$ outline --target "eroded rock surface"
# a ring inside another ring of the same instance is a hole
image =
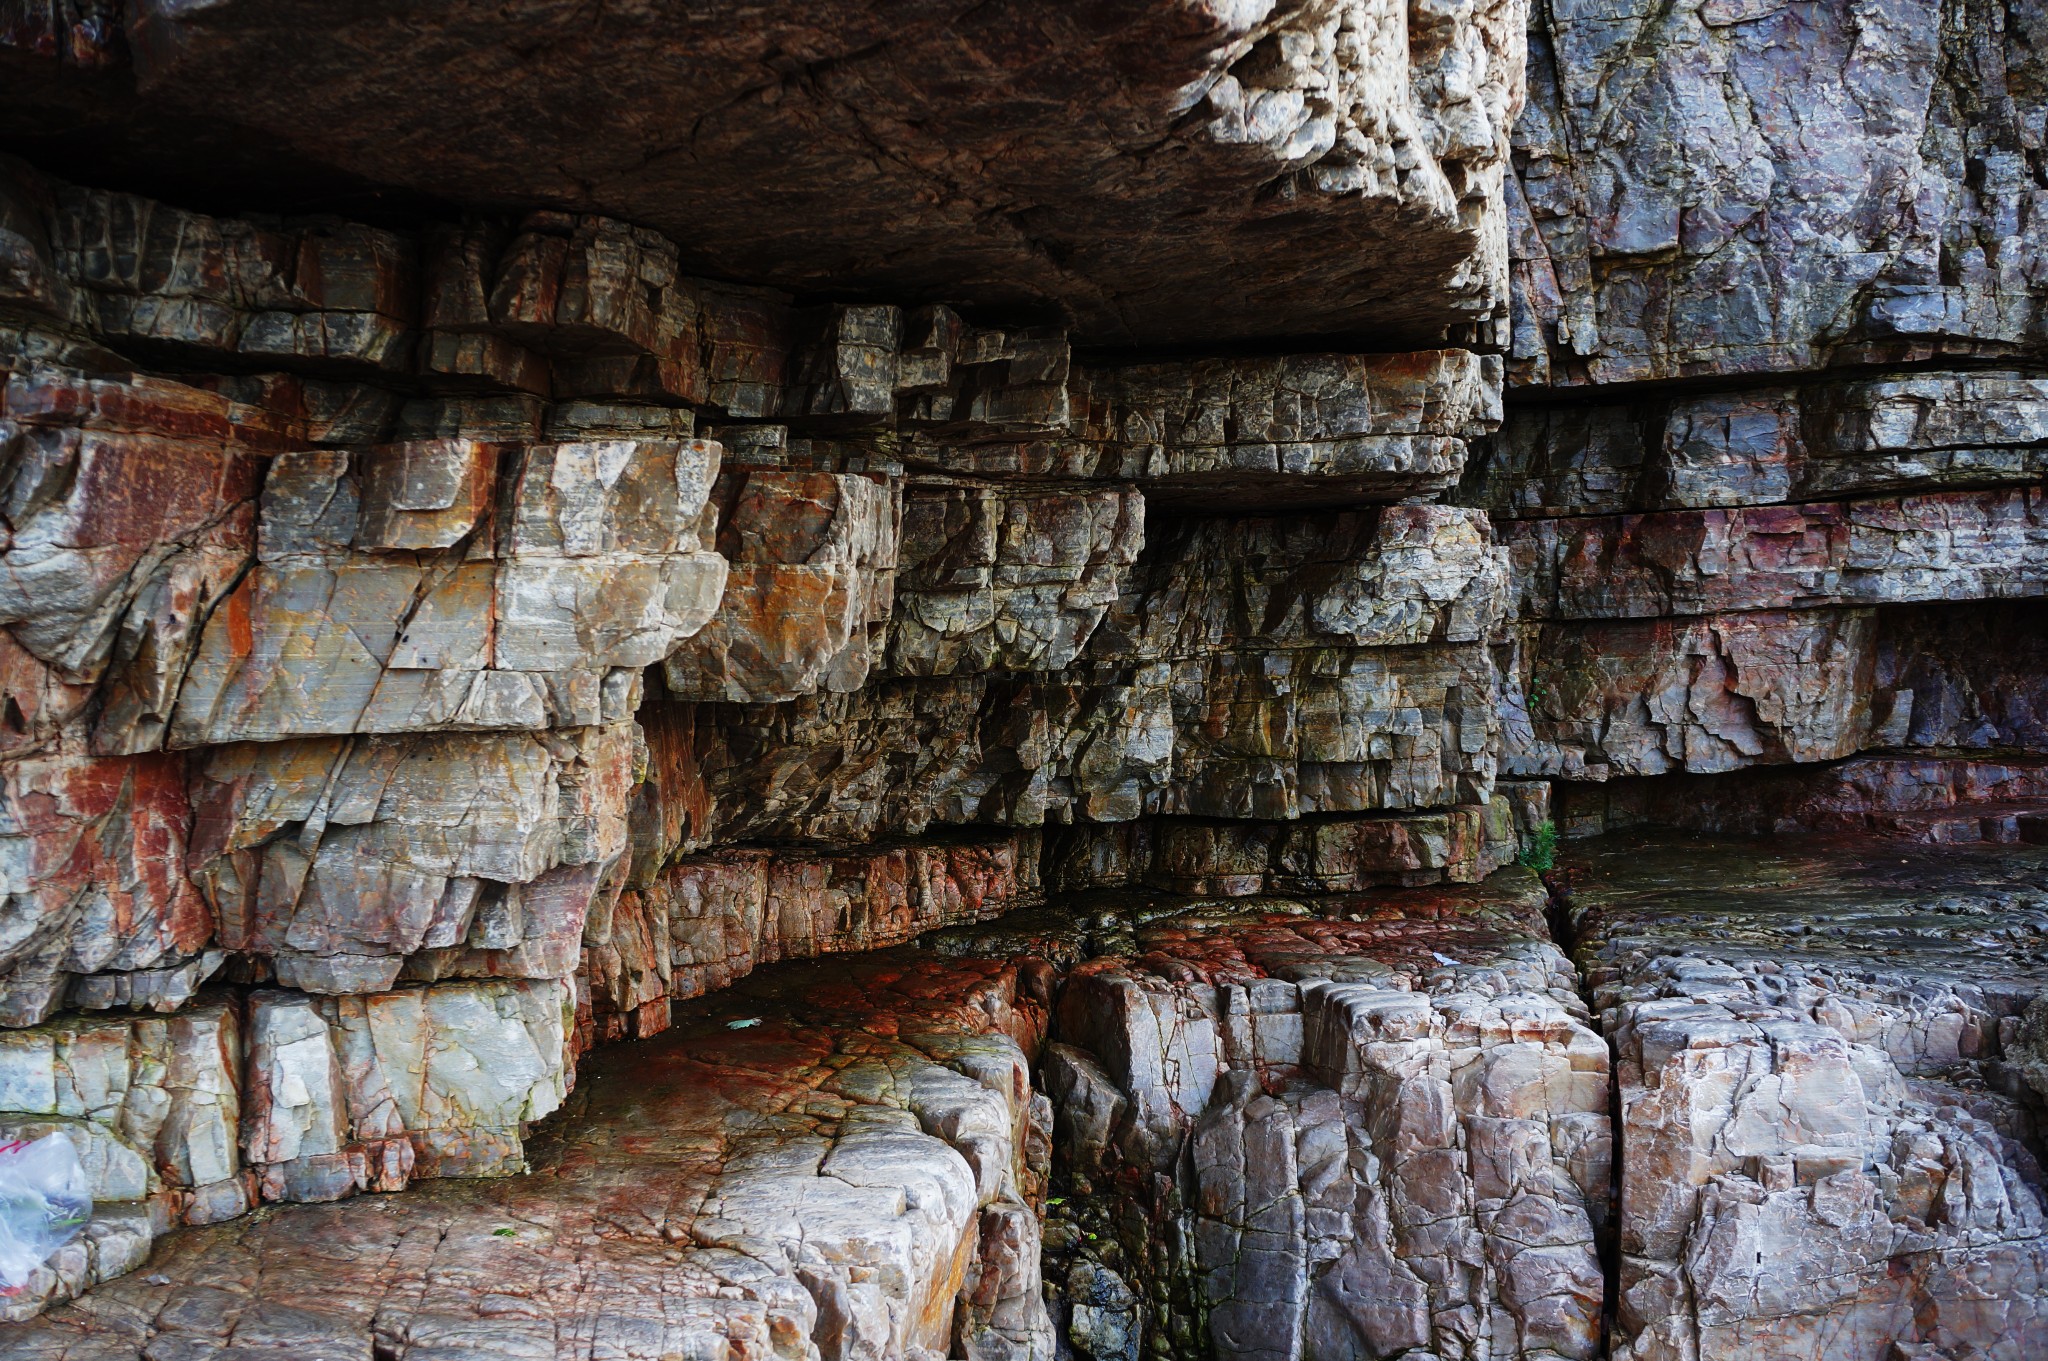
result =
[[[2039,480],[2048,457],[2048,380],[2032,373],[1931,371],[1814,386],[1767,385],[1692,396],[1622,402],[1519,407],[1508,414],[1501,431],[1468,466],[1466,489],[1496,517],[1593,514],[1749,505]]]
[[[1589,835],[1643,824],[1730,833],[1856,832],[1930,843],[2038,843],[2048,839],[2048,761],[2031,753],[2005,755],[1872,755],[1810,768],[1776,768],[1735,780],[1717,777],[1621,779],[1599,785],[1563,786],[1558,822],[1568,835]]]
[[[696,1009],[673,1034],[592,1062],[571,1110],[549,1127],[533,1177],[433,1184],[396,1197],[303,1207],[169,1239],[146,1273],[97,1290],[75,1306],[0,1334],[11,1357],[138,1357],[280,1347],[310,1355],[431,1357],[484,1354],[558,1357],[1050,1355],[1050,1331],[1038,1285],[1036,1205],[1046,1171],[1027,1067],[1046,1015],[1012,966],[879,956],[850,977],[809,972]]]
[[[784,960],[871,951],[901,944],[928,931],[987,920],[1033,905],[1039,898],[1038,836],[1029,833],[1002,837],[959,837],[931,842],[812,852],[751,847],[680,857],[606,906],[604,920],[585,923],[586,985],[604,1038],[643,1037],[668,1026],[669,1001],[695,998],[730,986],[761,966]]]
[[[344,6],[325,0],[0,2],[0,144],[0,265],[0,1138],[61,1132],[89,1167],[98,1212],[2,1312],[81,1301],[0,1339],[8,1355],[222,1361],[277,1355],[911,1361],[1632,1357],[2004,1361],[2046,1350],[2040,1194],[2048,999],[2038,984],[2048,761],[2043,15],[2034,0],[1708,0],[1660,10],[1363,0],[546,8]],[[1610,834],[1537,882],[1567,837],[1662,823],[1702,832],[1857,832],[1854,845],[1699,843]]]
[[[337,733],[576,726],[627,718],[641,669],[661,660],[713,618],[728,571],[701,523],[720,455],[713,444],[623,440],[528,445],[510,452],[480,441],[452,440],[377,446],[362,454],[318,452],[281,456],[265,480],[255,568],[209,621],[180,694],[169,740],[183,746]]]
[[[1469,442],[1500,425],[1498,359],[1459,349],[1395,355],[1305,354],[1278,358],[1080,368],[1068,383],[1069,419],[1026,428],[1046,433],[1031,439],[991,431],[935,434],[917,439],[908,456],[946,471],[994,476],[1068,477],[1137,480],[1156,501],[1207,504],[1342,504],[1436,495],[1458,482]]]
[[[2026,1011],[2048,986],[2040,945],[2048,922],[2048,854],[2034,847],[1879,854],[1858,843],[1701,841],[1671,838],[1595,841],[1576,856],[1569,910],[1600,1026],[1615,1046],[1619,1097],[1619,1354],[1639,1358],[1937,1355],[2030,1356],[2048,1339],[2041,1302],[2048,1243],[2042,1208],[2038,1093],[2006,1065]]]
[[[1530,105],[1515,129],[1515,181],[1509,194],[1516,305],[1512,357],[1528,382],[1554,385],[1807,370],[1840,359],[2039,353],[2043,290],[2038,172],[2044,92],[2037,8],[2005,13],[1976,3],[1931,7],[1853,0],[1810,6],[1716,3],[1620,13],[1570,0],[1544,11],[1530,31]]]
[[[1080,1200],[1068,1214],[1091,1233],[1070,1245],[1147,1286],[1143,1309],[1153,1351],[1213,1347],[1216,1356],[1307,1357],[1432,1353],[1592,1357],[1599,1345],[1602,1278],[1594,1238],[1608,1211],[1607,1047],[1587,1027],[1571,969],[1543,933],[1543,889],[1526,870],[1476,889],[1229,904],[1150,899],[1136,908],[1129,946],[1077,967],[1063,991],[1043,1071],[1055,1108],[1056,1163]],[[1108,1301],[1083,1296],[1072,1312],[1103,1309]]]
[[[701,271],[808,291],[852,289],[1072,312],[1093,339],[1112,344],[1329,334],[1374,324],[1406,346],[1431,343],[1446,327],[1485,321],[1504,305],[1506,254],[1500,190],[1522,87],[1524,6],[1511,1],[1418,16],[1363,0],[1217,5],[1134,0],[1067,14],[988,13],[945,0],[905,9],[850,0],[771,14],[730,6],[637,15],[599,26],[463,5],[428,27],[310,0],[287,9],[149,4],[75,12],[36,4],[8,28],[9,114],[26,141],[57,159],[79,154],[57,118],[100,160],[131,176],[148,167],[218,187],[256,176],[325,200],[369,182],[474,204],[564,207],[628,219],[684,241]],[[559,101],[572,88],[585,104],[571,117]]]

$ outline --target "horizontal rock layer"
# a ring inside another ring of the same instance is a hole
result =
[[[1358,0],[1197,7],[1129,0],[1073,15],[989,14],[942,1],[907,10],[843,0],[767,15],[728,5],[622,19],[601,28],[463,5],[419,29],[397,17],[304,0],[285,9],[145,3],[75,12],[34,4],[7,28],[8,116],[28,146],[57,161],[89,154],[120,175],[177,176],[215,191],[254,182],[324,205],[369,183],[476,206],[551,205],[627,218],[673,235],[700,271],[807,291],[854,289],[1070,312],[1097,343],[1126,344],[1375,330],[1410,345],[1493,316],[1505,301],[1501,182],[1522,90],[1522,7],[1508,2],[1420,17]],[[573,118],[559,99],[580,90]]]
[[[1108,888],[1145,888],[1203,896],[1243,897],[1271,893],[1315,893],[1352,891],[1380,885],[1477,882],[1515,859],[1525,838],[1548,820],[1549,785],[1535,782],[1500,782],[1489,804],[1420,814],[1367,817],[1325,817],[1289,823],[1233,822],[1161,818],[1131,823],[1076,827],[1050,836],[1046,870],[1050,888],[1063,893]]]
[[[1516,407],[1498,435],[1469,463],[1461,495],[1499,517],[1557,516],[1755,505],[2039,480],[2048,464],[2048,380],[2032,372],[1903,372],[1874,380],[1743,387],[1701,395]]]
[[[1503,528],[1523,619],[1651,618],[1730,611],[2034,597],[2048,592],[2048,495],[2034,487],[1815,504],[1513,522]]]
[[[1924,843],[2034,843],[2048,840],[2048,761],[2031,753],[2011,755],[1873,755],[1818,766],[1762,770],[1749,775],[1620,779],[1601,784],[1559,786],[1558,825],[1565,835],[1589,835],[1643,824],[1731,833],[1803,832],[1866,833]]]
[[[1618,776],[1719,772],[1748,766],[1835,760],[1868,750],[1902,747],[2042,751],[2048,739],[2037,716],[2048,662],[2040,644],[2042,608],[2034,602],[1990,602],[1971,605],[1740,612],[1673,619],[1596,621],[1526,627],[1507,669],[1522,676],[1529,727],[1511,716],[1505,768],[1511,773],[1597,780]]]

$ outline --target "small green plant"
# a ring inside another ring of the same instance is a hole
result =
[[[1526,839],[1517,857],[1517,864],[1545,874],[1554,868],[1558,843],[1558,833],[1554,822],[1547,819],[1533,830]]]

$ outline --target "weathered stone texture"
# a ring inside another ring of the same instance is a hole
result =
[[[668,1000],[688,1000],[729,987],[760,967],[774,962],[884,949],[935,929],[983,921],[1026,907],[1038,899],[1038,837],[1024,834],[823,852],[744,848],[676,859],[644,886],[630,889],[585,929],[587,974],[581,981],[593,990],[594,1023],[611,1037],[651,1034],[668,1025]]]
[[[627,847],[627,803],[633,787],[633,730],[628,726],[539,734],[430,736],[234,745],[212,752],[195,776],[191,875],[206,893],[223,947],[261,958],[284,985],[325,993],[381,992],[400,976],[558,978],[573,971],[592,898],[619,886],[609,873]]]
[[[257,499],[266,456],[282,447],[294,432],[262,411],[181,384],[148,378],[96,379],[71,371],[37,367],[11,374],[0,397],[0,461],[7,471],[0,619],[19,654],[6,667],[14,710],[6,745],[54,748],[64,728],[78,727],[70,750],[123,754],[157,749],[203,621],[242,575],[255,548]],[[105,683],[94,714],[87,711],[91,687]]]
[[[178,701],[170,741],[187,745],[357,732],[577,726],[629,718],[639,673],[703,626],[716,611],[727,568],[701,523],[718,465],[719,449],[705,442],[605,441],[531,444],[510,450],[474,440],[435,440],[373,447],[368,453],[311,452],[280,457],[264,485],[257,565],[209,620]]]
[[[403,1197],[300,1207],[170,1239],[145,1275],[109,1285],[41,1321],[0,1331],[0,1348],[23,1359],[92,1354],[125,1359],[280,1347],[310,1355],[537,1355],[638,1360],[711,1355],[1049,1357],[1053,1348],[1038,1281],[1035,1205],[1046,1175],[1027,1066],[1046,1022],[1015,966],[882,956],[849,973],[812,973],[697,1008],[677,1034],[593,1060],[571,1108],[533,1152],[538,1176],[417,1186]],[[298,1021],[324,1024],[325,1002],[291,1012]],[[429,1047],[429,1074],[455,1065]],[[503,1100],[489,1085],[465,1094]],[[529,986],[459,984],[456,990]]]
[[[699,706],[696,747],[719,839],[850,840],[919,832],[934,824],[1038,825],[1049,820],[1125,821],[1146,813],[1285,819],[1317,812],[1389,811],[1485,801],[1497,768],[1496,675],[1483,646],[1251,652],[1099,671],[1091,682],[966,677],[878,683],[857,693],[773,706]]]
[[[523,1171],[521,1137],[527,1124],[558,1108],[572,1080],[573,990],[564,980],[445,983],[363,997],[320,998],[278,991],[258,991],[249,996],[248,1087],[240,1134],[244,1153],[265,1200],[326,1201],[363,1191],[401,1191],[412,1176],[478,1176]]]
[[[1099,623],[1112,608],[1145,539],[1144,497],[1134,489],[1078,490],[920,478],[906,490],[901,567],[888,643],[887,669],[897,675],[926,676],[995,671],[1058,671],[1078,661]]]
[[[1832,360],[2039,351],[2044,290],[2038,132],[2045,104],[2038,10],[1975,3],[1930,6],[1863,0],[1796,6],[1710,4],[1618,13],[1568,0],[1539,15],[1530,36],[1530,101],[1515,130],[1515,181],[1507,189],[1515,307],[1511,351],[1519,382],[1554,386],[1823,368]]]
[[[1951,492],[1878,500],[1509,522],[1501,533],[1512,560],[1521,619],[1650,618],[1715,612],[2027,597],[2048,594],[2048,492],[2034,487],[1999,491]]]
[[[1069,311],[1094,342],[1115,345],[1341,333],[1369,328],[1406,347],[1494,317],[1505,303],[1506,240],[1499,199],[1511,125],[1521,104],[1525,6],[1511,1],[1417,15],[1371,0],[1319,0],[1303,5],[1185,5],[1126,0],[1069,13],[990,14],[943,0],[902,8],[849,0],[772,14],[729,6],[642,15],[596,32],[558,17],[460,5],[421,27],[318,0],[286,8],[145,4],[8,28],[12,81],[3,108],[31,146],[57,160],[77,157],[76,136],[115,174],[174,174],[215,189],[266,181],[282,194],[335,196],[367,182],[474,205],[553,205],[637,221],[686,243],[700,271],[804,291],[960,298],[984,307]],[[67,80],[60,51],[87,68],[125,47],[134,64],[84,89]],[[575,218],[553,213],[534,235],[577,246]],[[563,90],[581,91],[575,117],[561,105]]]
[[[1371,510],[1276,517],[1191,518],[1167,525],[1155,534],[1089,650],[1092,659],[1170,661],[1229,651],[1396,647],[1490,641],[1508,614],[1509,559],[1480,513],[1441,505],[1400,505]]]
[[[1831,760],[1851,755],[1872,738],[1871,691],[1879,623],[1875,610],[1742,612],[1691,619],[1624,621],[1538,627],[1524,644],[1531,668],[1526,686],[1531,730],[1527,743],[1511,743],[1506,763],[1513,773],[1578,779],[1729,770],[1748,765]]]
[[[0,168],[8,275],[3,297],[61,328],[87,332],[122,350],[202,363],[254,363],[358,376],[390,376],[410,369],[418,298],[417,265],[412,241],[400,234],[332,218],[254,220],[213,218],[131,194],[39,182],[34,172],[10,158]]]
[[[91,1009],[130,1007],[170,1010],[184,1004],[223,961],[212,945],[213,917],[203,897],[186,878],[189,810],[184,760],[175,756],[149,755],[133,757],[33,757],[0,763],[0,907],[9,926],[0,954],[0,1025],[34,1025],[67,1004]]]
[[[1502,517],[1591,514],[1736,506],[2038,480],[2048,471],[2048,379],[2026,373],[1934,372],[1798,387],[1774,385],[1635,403],[1524,406],[1511,409],[1497,438],[1483,442],[1468,467],[1460,498]]]
[[[1700,831],[1745,834],[1816,832],[1869,834],[1931,844],[2048,843],[2048,760],[2033,754],[2002,756],[1913,755],[1861,756],[1816,767],[1766,769],[1738,776],[1623,778],[1599,784],[1559,785],[1558,825],[1565,836],[1586,836],[1645,824]]]
[[[1675,619],[1607,621],[1529,626],[1506,666],[1514,708],[1506,718],[1504,770],[1578,780],[1684,771],[1703,774],[1755,765],[1828,761],[1880,748],[2042,751],[2048,744],[2041,718],[2048,667],[2038,602],[2027,601],[1876,609],[1757,611]]]
[[[240,1215],[250,1208],[254,1192],[238,1158],[237,1138],[243,1061],[239,1017],[234,1007],[209,999],[170,1016],[135,1020],[67,1019],[37,1029],[0,1032],[0,1139],[35,1139],[55,1133],[70,1141],[86,1171],[95,1214],[80,1236],[43,1263],[17,1293],[0,1301],[0,1319],[19,1319],[141,1265],[155,1237],[177,1223],[204,1225]]]
[[[1515,859],[1523,838],[1548,816],[1548,784],[1503,781],[1488,805],[1373,817],[1324,817],[1288,823],[1149,818],[1135,823],[1078,826],[1053,836],[1047,859],[1048,888],[1065,892],[1107,888],[1141,887],[1200,896],[1242,897],[1270,893],[1319,893],[1354,891],[1374,886],[1477,882]]]
[[[2038,848],[1869,856],[1858,847],[1623,841],[1588,852],[1570,906],[1601,1026],[1616,1046],[1621,1144],[1619,1354],[1634,1358],[1963,1354],[2020,1359],[2048,1344],[2041,1299],[2048,1258],[2032,1122],[1999,1062],[2029,1004],[2048,986],[2037,959],[2047,921]]]
[[[720,513],[716,544],[727,563],[722,599],[710,623],[667,653],[662,672],[669,693],[679,698],[746,702],[782,700],[812,693],[856,691],[866,681],[891,615],[902,511],[900,485],[859,475],[751,470],[725,474],[713,494]]]
[[[1139,930],[1136,957],[1083,964],[1064,989],[1045,1071],[1057,1103],[1056,1149],[1084,1194],[1116,1184],[1154,1221],[1123,1253],[1184,1283],[1150,1310],[1160,1337],[1181,1338],[1198,1318],[1219,1357],[1305,1357],[1492,1348],[1491,1355],[1592,1357],[1598,1347],[1601,1281],[1594,1234],[1607,1213],[1607,1051],[1585,1024],[1568,965],[1541,936],[1541,888],[1527,875],[1511,885],[1378,900],[1329,899],[1322,914],[1270,902],[1227,913],[1195,907]]]
[[[909,459],[946,471],[980,475],[1136,480],[1156,502],[1189,502],[1216,509],[1247,505],[1340,504],[1431,496],[1457,484],[1469,439],[1496,429],[1501,419],[1499,360],[1457,349],[1394,355],[1303,354],[1277,358],[1077,368],[1071,381],[1072,425],[1036,439],[921,437],[905,450]]]
[[[261,1353],[416,1361],[479,1355],[609,1361],[1142,1361],[1143,1357],[2014,1361],[2048,1350],[2047,1098],[2048,258],[2041,244],[2048,32],[2036,0],[1711,0],[1675,8],[1325,0],[610,6],[576,14],[283,0],[0,0],[0,134],[41,163],[0,162],[0,1134],[64,1133],[83,1153],[100,1209],[17,1297],[0,1352],[67,1361],[244,1361]],[[1654,822],[1702,833],[1858,832],[1855,846],[1656,840],[1620,830]]]

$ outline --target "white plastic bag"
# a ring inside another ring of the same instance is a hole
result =
[[[13,1293],[25,1285],[38,1267],[82,1230],[93,1212],[89,1180],[72,1143],[61,1134],[52,1134],[28,1143],[20,1140],[0,1142],[0,1293]]]

